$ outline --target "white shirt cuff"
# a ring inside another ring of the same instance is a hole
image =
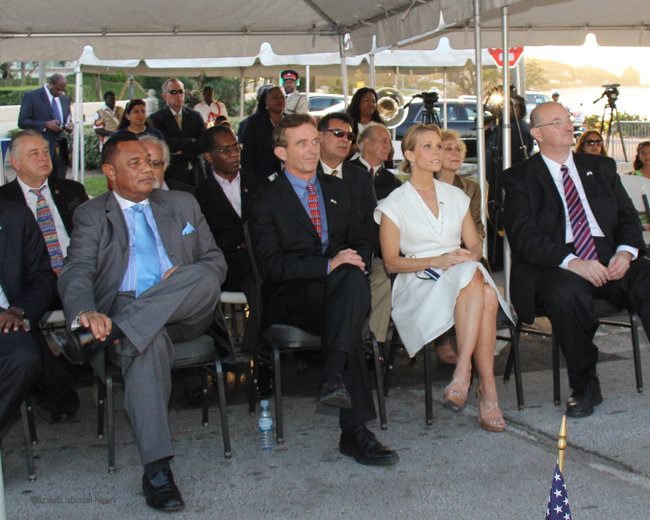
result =
[[[616,251],[617,253],[620,251],[625,251],[629,252],[632,256],[632,261],[637,259],[639,251],[638,248],[633,247],[624,245],[619,245],[621,246],[618,246]]]
[[[578,259],[578,257],[574,254],[570,254],[565,257],[565,258],[559,267],[563,269],[564,269],[568,270],[568,265],[570,261],[574,259]]]

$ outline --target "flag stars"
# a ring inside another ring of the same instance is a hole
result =
[[[562,510],[562,506],[558,505],[553,509],[555,509],[555,513],[559,513],[563,512]]]
[[[556,498],[558,498],[562,496],[562,491],[558,489],[553,492],[555,494]]]
[[[560,474],[556,473],[554,476],[555,481],[560,481],[562,477],[561,476]]]

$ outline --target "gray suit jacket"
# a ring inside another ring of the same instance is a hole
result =
[[[127,268],[129,247],[128,232],[120,207],[112,192],[108,192],[78,207],[73,216],[74,226],[70,244],[58,284],[64,305],[65,315],[70,323],[82,310],[94,310],[108,315]],[[200,262],[216,271],[221,282],[225,279],[227,268],[223,254],[216,244],[195,198],[186,192],[153,190],[149,198],[150,203],[165,250],[174,266],[179,266],[178,273],[182,272],[184,266]],[[185,235],[181,234],[188,222],[196,231]]]

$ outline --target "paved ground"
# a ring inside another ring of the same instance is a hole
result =
[[[508,426],[505,434],[481,431],[476,421],[476,400],[473,395],[463,413],[454,415],[441,407],[442,390],[452,372],[435,361],[434,425],[425,426],[422,356],[412,365],[403,353],[396,364],[395,386],[387,401],[389,429],[381,432],[377,424],[370,425],[383,441],[399,451],[400,463],[392,468],[367,468],[338,453],[337,417],[316,412],[313,396],[321,374],[318,362],[301,374],[295,361],[286,362],[285,443],[270,452],[260,452],[256,418],[249,416],[245,403],[246,367],[244,360],[228,376],[228,413],[233,449],[232,460],[224,459],[218,407],[212,406],[210,427],[201,427],[199,410],[187,409],[177,390],[173,397],[170,416],[176,455],[173,470],[188,507],[174,518],[303,519],[359,518],[364,519],[541,519],[545,513],[557,452],[555,446],[563,408],[553,406],[550,364],[550,340],[530,335],[522,339],[526,409],[517,411],[514,384],[497,386]],[[141,492],[141,469],[137,452],[123,408],[121,388],[117,388],[117,473],[108,474],[106,442],[95,437],[96,411],[92,387],[80,389],[82,407],[73,422],[50,425],[37,413],[39,444],[35,447],[37,480],[31,484],[27,479],[20,423],[15,424],[3,440],[2,452],[8,519],[131,519],[168,518],[147,508]],[[613,327],[602,327],[597,338],[603,351],[599,367],[605,400],[592,417],[570,421],[565,474],[573,518],[594,520],[615,518],[647,519],[650,502],[650,457],[648,429],[650,422],[650,401],[647,394],[636,394],[629,331]],[[648,344],[643,333],[642,355],[645,374],[650,374]],[[496,373],[502,373],[506,353],[496,358]],[[563,401],[570,394],[563,371]]]

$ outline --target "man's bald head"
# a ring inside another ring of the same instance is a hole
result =
[[[363,130],[358,139],[359,146],[363,159],[373,166],[379,165],[387,160],[392,148],[392,138],[390,132],[384,124],[372,122]]]
[[[553,102],[549,102],[538,105],[531,114],[531,133],[538,143],[542,154],[557,162],[564,161],[570,152],[573,145],[573,126],[570,115],[567,111],[561,104]]]
[[[63,94],[67,86],[67,81],[64,75],[58,73],[54,73],[51,77],[48,84],[48,88],[53,97],[58,97]]]

